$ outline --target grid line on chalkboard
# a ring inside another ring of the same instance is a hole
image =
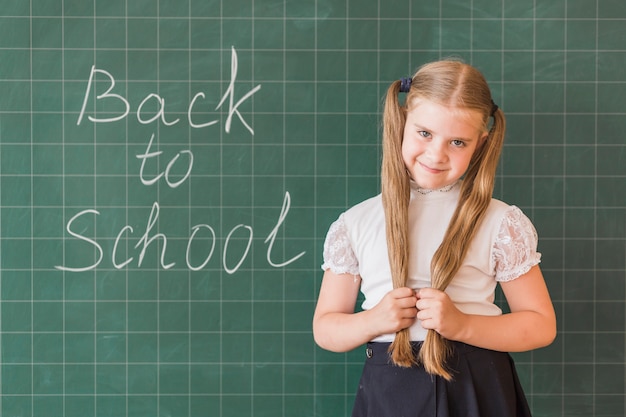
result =
[[[65,54],[64,45],[62,45],[61,58],[62,62],[61,66],[62,84],[63,85],[62,92],[62,101],[65,102],[65,58],[64,60]],[[63,277],[63,299],[62,301],[64,306],[63,313],[63,352],[66,352],[66,340],[65,329],[66,331],[65,319],[66,315],[65,310],[65,277]],[[63,412],[64,414],[66,409],[65,396],[65,385],[66,375],[65,356],[63,362]],[[62,174],[65,175],[65,142],[62,146],[63,151],[62,166]],[[62,18],[61,27],[61,33],[64,38],[65,32],[65,20]],[[62,191],[62,197],[64,203],[66,190],[64,181],[63,180]],[[65,137],[65,127],[63,122],[63,126],[61,132],[62,137]],[[66,256],[65,247],[62,251],[63,255],[63,259],[65,262]],[[63,119],[65,116],[65,104],[62,105]],[[66,210],[64,206],[62,212],[64,218],[66,214]],[[31,67],[32,65],[32,57],[31,59]]]
[[[33,94],[32,90],[33,84],[31,80],[30,85],[30,111],[33,112]],[[33,247],[34,235],[31,229],[31,266],[33,263]],[[34,328],[34,307],[31,303],[31,329]],[[31,372],[31,390],[34,390],[34,368]],[[32,28],[28,28],[30,29],[31,38],[29,47],[31,48],[30,57],[32,63]],[[34,363],[34,349],[32,349],[30,353],[30,358]],[[33,130],[32,121],[31,117],[30,129],[31,137],[32,142],[32,134]],[[32,149],[31,152],[31,176],[32,174],[33,160]],[[34,338],[31,334],[30,338],[31,344],[31,348],[34,344]],[[32,288],[34,280],[31,272],[31,288]],[[33,225],[33,216],[31,211],[30,221]],[[34,402],[31,398],[31,407],[33,407]],[[30,74],[32,77],[32,66],[30,69]],[[31,180],[31,190],[33,185]],[[30,18],[32,21],[32,13]]]

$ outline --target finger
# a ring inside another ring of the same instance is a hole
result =
[[[414,308],[407,308],[402,310],[403,317],[408,318],[413,318],[413,319],[417,318],[418,312],[418,310],[417,309],[413,307]]]
[[[413,297],[406,297],[408,298],[397,299],[396,301],[396,305],[401,308],[417,308],[416,305],[417,299]]]
[[[422,321],[423,322],[430,319],[431,318],[429,312],[424,310],[419,310],[416,315],[416,318]]]
[[[430,309],[434,307],[434,303],[432,299],[424,298],[420,298],[416,303],[415,305],[418,310],[425,310]]]
[[[421,325],[424,329],[429,330],[435,330],[435,326],[433,325],[433,321],[429,319],[425,319],[427,320],[421,320]]]
[[[421,311],[419,314],[418,312],[417,318],[420,322],[422,327],[426,329],[432,329],[437,330],[439,321],[432,317],[426,314],[420,316]]]
[[[434,298],[440,291],[430,287],[425,287],[420,289],[419,289],[417,294],[418,298]]]
[[[402,287],[392,290],[393,297],[395,298],[400,298],[415,297],[415,294],[413,289],[406,287]]]

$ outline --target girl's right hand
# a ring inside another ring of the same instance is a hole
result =
[[[417,298],[414,290],[407,287],[403,287],[394,289],[386,294],[376,306],[369,310],[372,329],[379,335],[384,334],[395,333],[405,328],[409,327],[415,322],[418,310],[416,309]]]
[[[355,307],[359,292],[361,277],[347,274],[335,274],[330,270],[326,270],[323,278],[313,319],[313,333],[316,343],[324,349],[336,352],[346,352],[362,345],[381,335],[394,333],[413,324],[417,315],[417,298],[415,292],[409,288],[401,288],[395,289],[386,294],[376,306],[371,309],[355,312]]]

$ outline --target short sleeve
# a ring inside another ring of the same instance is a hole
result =
[[[500,226],[499,232],[493,247],[493,254],[495,265],[495,279],[500,282],[513,280],[523,275],[540,262],[541,254],[537,252],[538,237],[535,229],[532,223],[517,206],[511,206],[505,215]]]
[[[325,270],[329,269],[336,274],[346,274],[359,275],[358,261],[353,251],[348,235],[343,213],[339,217],[330,227],[325,240],[323,254],[325,260],[321,268]]]

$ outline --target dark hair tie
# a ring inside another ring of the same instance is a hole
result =
[[[491,102],[492,106],[491,111],[491,114],[489,115],[494,116],[498,109],[499,109],[498,104],[497,106],[493,100]]]
[[[408,93],[410,91],[412,80],[412,78],[408,77],[402,77],[400,80],[401,83],[400,88],[400,92],[404,93]]]

